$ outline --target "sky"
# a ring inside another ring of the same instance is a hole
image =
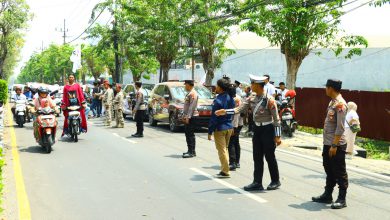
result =
[[[43,45],[44,48],[52,43],[63,44],[63,34],[60,30],[64,24],[66,18],[67,42],[75,38],[84,31],[90,21],[92,8],[103,0],[27,0],[34,18],[29,23],[29,27],[26,31],[25,36],[25,45],[22,51],[22,57],[14,73],[18,74],[21,68],[33,53],[40,51]],[[390,5],[385,6],[380,8],[376,8],[366,5],[343,16],[341,26],[345,31],[346,34],[364,35],[369,41],[370,47],[390,47],[390,26],[388,22],[390,19]],[[251,33],[240,33],[234,32],[226,44],[232,48],[245,49],[253,49],[263,47],[268,44],[265,39],[261,39]],[[108,13],[104,13],[96,22],[104,24],[110,21],[111,17]],[[354,8],[370,0],[360,0],[348,6],[345,10]],[[76,44],[81,42],[79,39]]]

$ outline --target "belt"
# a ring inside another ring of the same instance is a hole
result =
[[[256,126],[265,126],[269,125],[273,123],[273,121],[269,121],[271,122],[254,122]]]

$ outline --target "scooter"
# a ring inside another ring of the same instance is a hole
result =
[[[294,133],[298,126],[298,124],[296,120],[295,119],[295,111],[289,103],[290,103],[290,98],[288,97],[277,104],[279,104],[279,109],[280,109],[279,113],[281,120],[282,131],[290,137],[292,137]]]
[[[19,127],[22,128],[26,122],[26,113],[27,105],[26,100],[16,100],[15,103],[15,120]]]
[[[44,108],[37,111],[38,114],[37,121],[38,128],[35,130],[34,135],[36,139],[37,142],[45,149],[47,153],[51,153],[52,149],[53,144],[54,146],[57,129],[57,127],[58,123],[55,114],[55,110],[54,110],[49,107]]]
[[[81,133],[81,128],[80,130],[81,124],[81,118],[80,111],[78,111],[82,108],[79,106],[71,106],[67,107],[68,112],[69,110],[68,117],[68,122],[69,130],[68,135],[75,141],[73,142],[78,142],[78,135],[82,134]]]
[[[27,121],[30,122],[31,122],[32,119],[34,119],[33,108],[34,110],[34,103],[33,99],[29,99],[28,101],[27,110]]]

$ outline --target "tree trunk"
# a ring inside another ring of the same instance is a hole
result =
[[[133,74],[132,72],[133,80],[134,83],[140,81],[141,77],[141,74]]]
[[[206,78],[205,85],[208,86],[212,86],[212,82],[214,78],[215,74],[214,73],[214,69],[209,68],[206,73]]]
[[[163,74],[162,82],[167,82],[169,79],[169,73],[170,67],[170,63],[161,63]]]
[[[302,59],[294,57],[289,57],[287,53],[285,55],[287,66],[287,70],[286,87],[289,89],[295,89],[296,85],[297,73],[301,64],[302,64]]]

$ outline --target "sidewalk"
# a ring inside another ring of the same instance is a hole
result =
[[[282,145],[277,148],[289,151],[299,153],[304,155],[313,156],[320,158],[322,157],[322,153],[323,143],[322,135],[314,135],[303,132],[295,131],[293,138],[285,137],[282,138]],[[367,159],[355,156],[353,159],[346,159],[347,167],[353,167],[358,168],[380,174],[390,177],[390,161],[386,160],[381,160]],[[244,140],[248,140],[250,138],[244,137],[240,137]]]

